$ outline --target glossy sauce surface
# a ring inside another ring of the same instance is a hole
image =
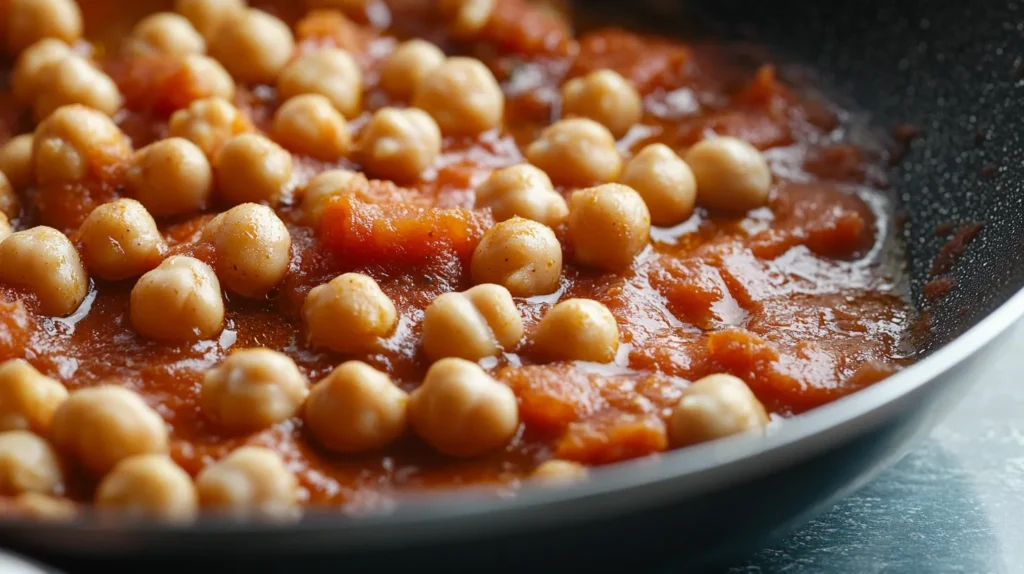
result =
[[[463,44],[449,39],[422,0],[371,2],[363,15],[323,11],[300,14],[299,3],[253,3],[293,23],[300,51],[333,44],[351,51],[365,71],[364,114],[350,123],[358,131],[374,110],[393,103],[376,85],[381,62],[401,37],[424,36],[451,53],[480,57],[495,73],[506,95],[505,126],[471,138],[445,138],[442,159],[416,183],[404,186],[374,180],[328,206],[320,236],[302,224],[297,208],[287,204],[278,210],[292,236],[292,264],[284,282],[262,302],[227,296],[227,323],[219,338],[181,346],[149,341],[131,331],[127,297],[135,281],[111,283],[95,280],[84,305],[67,319],[38,316],[32,297],[0,285],[0,361],[20,356],[74,390],[113,377],[144,396],[171,427],[173,459],[193,475],[240,444],[257,444],[277,449],[299,477],[307,502],[335,504],[354,512],[377,508],[397,491],[480,483],[513,490],[540,462],[555,457],[602,465],[666,450],[665,416],[689,382],[712,372],[729,372],[743,378],[776,419],[798,414],[879,381],[908,362],[904,336],[913,316],[901,290],[899,252],[884,184],[882,154],[848,141],[853,116],[783,85],[771,65],[752,66],[726,46],[694,45],[606,27],[574,34],[561,15],[521,0],[501,1],[481,40]],[[329,455],[313,444],[296,418],[251,435],[227,435],[199,413],[198,394],[203,374],[236,348],[263,346],[289,353],[312,382],[344,360],[356,357],[386,371],[408,391],[417,387],[428,365],[419,345],[423,309],[441,293],[469,289],[468,256],[493,220],[488,210],[473,210],[473,191],[495,168],[523,162],[523,148],[559,116],[559,86],[568,78],[609,67],[629,79],[644,97],[645,116],[617,145],[627,156],[650,142],[663,142],[680,152],[709,134],[737,136],[766,151],[775,179],[769,205],[740,216],[725,216],[700,209],[683,225],[652,229],[652,242],[625,273],[598,272],[574,266],[564,228],[554,230],[566,251],[560,289],[552,295],[516,300],[528,333],[519,349],[482,364],[517,394],[523,426],[506,450],[466,461],[442,457],[411,435],[379,454]],[[114,117],[137,148],[166,135],[168,114],[191,99],[174,63],[159,58],[126,60],[115,43],[139,15],[168,6],[140,2],[122,18],[119,1],[82,2],[91,44],[77,47],[98,57],[126,96],[128,106]],[[307,291],[348,270],[373,276],[400,311],[399,326],[380,354],[355,357],[308,349],[298,312]],[[606,304],[618,321],[623,340],[614,364],[550,363],[532,344],[530,334],[549,306],[569,297],[588,297]],[[16,229],[44,222],[71,234],[93,207],[123,194],[122,171],[115,169],[85,185],[29,190]],[[194,218],[158,220],[173,253],[212,258],[198,235],[217,209]],[[235,102],[265,132],[278,103],[273,86],[241,86]],[[30,113],[14,105],[4,86],[0,92],[0,142],[31,129]],[[309,177],[331,167],[360,168],[350,159],[331,164],[297,155],[294,204]],[[70,495],[88,500],[94,484],[82,477]]]

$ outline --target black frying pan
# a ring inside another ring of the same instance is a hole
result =
[[[596,471],[588,483],[562,491],[524,491],[514,500],[466,494],[402,508],[393,515],[360,519],[317,515],[294,527],[199,525],[178,531],[144,526],[0,524],[0,540],[65,566],[99,563],[164,570],[191,568],[351,571],[389,568],[506,571],[611,567],[633,573],[670,556],[676,568],[709,567],[737,557],[786,532],[861,485],[896,459],[941,417],[975,379],[980,363],[995,355],[1002,335],[1024,312],[1024,160],[1024,8],[1014,1],[910,0],[774,0],[770,2],[604,0],[593,5],[616,22],[650,26],[664,33],[698,33],[750,40],[770,47],[774,57],[806,65],[819,74],[818,84],[833,97],[870,112],[876,125],[896,130],[897,139],[912,140],[889,177],[902,212],[914,302],[929,314],[920,363],[869,389],[787,422],[769,437],[731,439],[667,454],[656,462],[630,463]],[[930,300],[922,294],[937,256],[957,255],[949,236],[977,222],[984,226],[958,257],[948,257],[954,286],[945,297]]]

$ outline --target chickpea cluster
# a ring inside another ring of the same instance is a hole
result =
[[[39,315],[65,318],[80,309],[92,290],[123,281],[128,302],[124,321],[139,338],[182,349],[215,339],[232,324],[235,305],[269,305],[277,293],[292,290],[308,254],[300,226],[320,228],[329,200],[371,186],[365,174],[410,187],[446,169],[452,144],[504,133],[505,93],[493,71],[479,59],[453,55],[422,39],[409,39],[367,65],[366,53],[300,42],[283,20],[238,0],[175,0],[172,10],[138,20],[120,47],[118,58],[175,60],[193,94],[167,117],[166,137],[135,148],[122,128],[125,98],[115,81],[82,49],[83,17],[74,0],[3,0],[0,38],[11,57],[10,92],[31,115],[37,128],[0,144],[0,283],[30,295]],[[300,347],[339,358],[336,368],[315,374],[294,350],[237,347],[204,373],[195,389],[198,414],[216,431],[236,438],[297,422],[317,448],[344,456],[379,451],[410,437],[449,457],[478,457],[514,445],[521,426],[517,395],[484,367],[522,350],[533,360],[613,363],[626,351],[616,314],[599,300],[562,295],[564,264],[610,274],[628,271],[649,246],[651,227],[680,225],[700,206],[715,212],[740,213],[768,204],[772,187],[772,171],[760,150],[734,137],[710,137],[683,151],[655,142],[633,153],[625,142],[644,117],[644,98],[627,78],[611,70],[597,70],[561,85],[560,119],[537,131],[517,162],[472,179],[472,207],[494,217],[467,260],[465,285],[414,310],[373,267],[300,287]],[[68,517],[75,506],[60,500],[72,472],[84,472],[95,483],[94,502],[99,511],[164,522],[192,522],[202,508],[238,519],[295,520],[302,496],[294,463],[271,449],[244,445],[207,464],[193,477],[172,458],[172,436],[161,409],[124,380],[110,379],[72,391],[22,358],[0,363],[0,495],[14,498],[27,514]],[[690,384],[666,417],[669,442],[678,448],[758,429],[770,422],[764,407],[742,379],[715,373]],[[71,231],[25,223],[35,189],[99,183],[117,191]],[[434,6],[452,38],[471,41],[487,31],[498,0],[439,0]],[[410,331],[425,362],[419,383],[387,370],[386,357]],[[555,486],[586,480],[587,468],[573,461],[551,459],[536,466],[529,479]],[[277,99],[258,114],[246,99],[266,88]],[[183,221],[196,226],[194,237],[182,240],[167,229]]]
[[[0,365],[0,495],[14,497],[18,514],[48,519],[65,519],[74,514],[74,504],[54,498],[65,493],[68,470],[81,470],[99,478],[93,498],[98,511],[118,516],[167,522],[191,522],[201,507],[239,517],[290,520],[297,516],[297,481],[276,452],[254,447],[243,447],[207,467],[194,479],[168,456],[169,430],[160,415],[140,396],[115,380],[69,393],[61,383],[42,374],[27,362],[16,358]],[[306,396],[305,382],[289,358],[272,351],[255,349],[237,352],[206,377],[201,405],[229,429],[253,424],[254,420],[294,415]],[[405,429],[405,394],[383,374],[369,368],[370,375],[358,369],[345,374],[345,365],[318,386],[317,402],[311,403],[310,425],[322,430],[329,444],[356,445],[356,450],[384,445],[400,435]],[[338,420],[332,411],[339,404],[353,416]]]
[[[446,293],[437,298],[426,308],[423,319],[423,349],[427,356],[433,360],[449,357],[477,360],[498,354],[505,350],[513,350],[521,339],[524,331],[521,318],[509,290],[499,285],[481,284],[461,293]]]

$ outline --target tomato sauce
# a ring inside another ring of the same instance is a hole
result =
[[[400,492],[477,483],[513,490],[537,464],[555,456],[598,466],[666,451],[665,417],[689,382],[709,373],[728,372],[743,378],[776,419],[793,416],[873,384],[910,362],[905,337],[913,317],[900,280],[902,259],[884,186],[885,155],[846,138],[851,114],[784,84],[770,63],[754,67],[731,55],[729,46],[697,45],[618,29],[598,28],[574,33],[564,16],[524,0],[501,0],[481,40],[463,44],[447,37],[423,0],[372,1],[360,15],[321,9],[302,16],[292,2],[253,2],[293,24],[301,50],[333,44],[352,51],[365,74],[364,115],[350,123],[358,130],[373,110],[394,103],[376,85],[379,66],[398,40],[415,34],[435,42],[447,52],[479,57],[496,73],[507,99],[505,126],[473,138],[445,138],[441,160],[417,182],[404,186],[369,179],[358,193],[335,201],[326,209],[321,236],[302,224],[296,210],[287,204],[278,210],[292,234],[292,264],[285,281],[262,302],[226,295],[227,323],[218,339],[178,345],[149,341],[132,332],[128,318],[128,295],[134,283],[94,281],[85,304],[67,319],[40,316],[32,297],[0,285],[0,361],[20,356],[73,390],[113,379],[141,394],[171,427],[173,459],[192,475],[242,443],[277,449],[300,478],[306,501],[356,512],[380,507],[382,500]],[[229,435],[205,419],[197,404],[202,375],[234,349],[261,346],[286,352],[312,382],[346,359],[357,358],[388,372],[406,391],[416,388],[429,365],[418,345],[424,308],[440,294],[469,288],[468,256],[493,220],[488,210],[473,210],[473,189],[496,168],[523,162],[522,149],[559,115],[559,87],[567,78],[608,67],[628,78],[644,97],[645,119],[618,142],[626,155],[656,141],[681,151],[711,133],[741,137],[765,151],[776,179],[769,204],[737,218],[698,211],[684,224],[652,230],[652,243],[624,273],[598,272],[572,264],[571,245],[562,240],[566,264],[557,293],[516,301],[528,333],[519,349],[482,364],[517,394],[523,425],[505,450],[465,461],[442,457],[411,434],[383,452],[356,456],[326,453],[309,439],[298,417],[252,435]],[[190,83],[168,62],[126,62],[119,58],[116,41],[142,13],[167,7],[165,2],[137,3],[121,17],[121,2],[82,2],[92,49],[127,97],[127,107],[114,118],[138,148],[165,135],[168,114],[195,97]],[[355,357],[309,349],[298,312],[309,289],[349,270],[370,274],[397,306],[401,321],[379,354]],[[592,298],[608,306],[618,321],[623,341],[613,365],[543,361],[529,337],[543,313],[557,301],[572,297]],[[125,193],[115,168],[90,185],[30,190],[15,228],[45,223],[72,233],[94,206]],[[217,209],[205,215],[159,221],[173,253],[212,259],[198,235]],[[241,86],[235,103],[265,130],[278,102],[272,86]],[[0,142],[31,129],[30,113],[15,106],[0,81]],[[331,167],[359,168],[350,159],[332,163],[297,156],[296,191],[315,173]],[[83,476],[70,495],[89,499],[92,483]]]

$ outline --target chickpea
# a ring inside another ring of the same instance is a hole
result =
[[[539,223],[517,217],[513,217],[494,226],[485,233],[473,254],[470,267],[473,283],[493,283],[506,287],[513,296],[526,297],[552,293],[558,288],[562,267],[562,253],[560,244],[550,228]]]
[[[538,222],[550,227],[555,228],[564,221],[568,214],[568,206],[562,195],[555,190],[549,177],[541,170],[529,164],[512,165],[496,171],[476,190],[476,206],[490,208],[496,221],[503,221],[516,216]]]
[[[48,66],[72,55],[71,49],[65,41],[55,38],[45,38],[36,42],[21,52],[10,75],[10,80],[13,96],[22,104],[31,105],[40,89],[42,76],[41,72]]]
[[[523,336],[523,324],[516,306],[508,290],[498,285],[486,284],[476,286],[462,293],[445,293],[433,300],[423,314],[423,348],[428,358],[435,361],[445,357],[455,357],[475,361],[485,357],[498,355],[504,350],[512,351]]]
[[[0,494],[15,495],[27,492],[50,494],[62,489],[63,474],[59,458],[47,441],[40,436],[24,430],[11,430],[0,433]]]
[[[213,175],[210,163],[200,148],[186,139],[173,137],[157,141],[137,151],[130,162],[126,174],[126,182],[134,196],[150,213],[160,217],[195,213],[207,208],[213,187]]]
[[[65,521],[74,518],[77,512],[76,504],[68,499],[35,492],[24,492],[10,500],[10,512],[15,516],[36,520],[57,521]]]
[[[277,521],[291,521],[298,517],[298,482],[294,474],[287,469],[279,454],[269,449],[251,446],[245,446],[235,450],[219,461],[200,472],[195,481],[201,507],[222,512],[236,519],[259,519]]]
[[[670,148],[663,144],[652,144],[645,147],[627,163],[620,180],[624,184],[634,189],[643,199],[648,208],[652,223],[659,226],[672,226],[686,221],[693,214],[696,195],[696,182],[693,174],[688,165]]]
[[[675,447],[687,446],[716,439],[762,427],[770,421],[764,407],[741,379],[727,374],[712,374],[692,383],[683,393],[668,421],[669,442]]]
[[[397,181],[409,181],[417,179],[423,171],[433,165],[441,151],[441,132],[436,122],[426,113],[417,109],[382,108],[375,113],[360,135],[358,144],[361,160],[368,172]]]
[[[304,54],[296,58],[283,69],[277,80],[278,95],[283,99],[289,99],[301,94],[311,93],[323,95],[328,98],[336,109],[347,118],[355,118],[361,112],[362,84],[362,74],[354,59],[347,51],[333,48],[326,48]]]
[[[350,192],[367,184],[366,178],[360,173],[342,169],[336,169],[322,172],[313,177],[306,185],[303,195],[301,206],[304,222],[315,229],[319,227],[324,211],[330,199]]]
[[[353,453],[378,450],[393,442],[403,434],[406,428],[406,412],[408,397],[404,391],[393,383],[388,375],[360,361],[348,361],[338,366],[326,377],[314,385],[305,406],[305,421],[311,433],[319,443],[329,450],[341,453]]]
[[[288,25],[279,19],[265,12],[254,9],[244,9],[226,18],[213,34],[207,37],[210,54],[222,63],[227,70],[239,81],[247,83],[273,83],[291,58],[295,48],[294,38]]]
[[[222,97],[213,97],[194,101],[187,108],[175,111],[169,120],[168,129],[169,136],[187,139],[198,146],[208,158],[213,159],[224,143],[239,134],[252,130],[252,126],[247,116]]]
[[[620,334],[616,320],[607,307],[597,301],[586,299],[568,299],[557,304],[547,311],[537,328],[534,339],[537,348],[550,357],[563,360],[574,360],[604,363],[613,361],[619,346]]]
[[[310,345],[316,347],[325,347],[340,353],[356,353],[373,352],[380,348],[381,339],[388,337],[394,330],[398,321],[397,311],[394,304],[371,277],[357,273],[345,273],[324,284],[313,288],[307,295],[302,308],[302,313]],[[339,325],[346,326],[342,330]]]
[[[278,142],[295,152],[326,161],[333,161],[347,154],[351,146],[351,138],[345,118],[335,109],[327,98],[318,94],[302,94],[287,100],[274,114],[273,133]]]
[[[101,205],[93,210],[80,227],[79,234],[82,250],[82,256],[89,271],[100,278],[113,281],[137,276],[156,267],[160,262],[166,245],[152,217],[142,204],[132,199],[120,199],[113,202]]]
[[[6,215],[2,212],[0,212],[0,243],[12,234],[13,234],[13,229]]]
[[[89,291],[89,279],[78,253],[72,243],[64,234],[50,227],[38,226],[30,229],[13,233],[0,243],[0,282],[24,289],[34,294],[39,302],[41,313],[51,316],[65,316],[76,310],[84,300]]]
[[[246,7],[245,0],[175,0],[174,7],[175,11],[188,19],[194,27],[208,42],[224,22],[244,11]]]
[[[577,187],[613,181],[619,176],[622,168],[622,160],[615,146],[614,138],[607,128],[592,120],[584,118],[572,118],[559,121],[543,130],[539,138],[527,146],[526,155],[529,162],[545,171],[553,181],[569,186]]]
[[[607,127],[615,137],[623,137],[632,126],[641,120],[643,112],[643,103],[640,95],[627,80],[614,71],[607,69],[593,71],[588,76],[572,79],[562,86],[563,114],[567,116],[578,116],[591,119]]]
[[[569,236],[573,242],[575,259],[581,264],[610,271],[618,271],[629,267],[638,253],[650,242],[650,213],[641,196],[633,189],[625,185],[610,183],[574,192],[570,198],[570,212],[568,220]]]
[[[33,103],[33,114],[36,120],[40,122],[60,107],[73,104],[80,104],[99,111],[109,116],[113,115],[121,107],[123,99],[116,83],[105,73],[83,58],[76,55],[71,55],[48,65],[39,72],[38,92]]]
[[[698,203],[716,211],[733,212],[744,212],[767,204],[772,181],[771,170],[760,151],[743,140],[731,137],[719,137],[698,142],[687,151],[684,159],[691,169],[696,181]]]
[[[182,61],[184,82],[188,85],[194,101],[207,98],[219,98],[230,99],[234,98],[236,88],[234,80],[225,68],[217,61],[201,54],[191,54],[184,56]]]
[[[102,480],[97,489],[95,501],[100,510],[115,511],[122,517],[133,518],[146,518],[172,522],[191,522],[198,512],[198,496],[190,476],[167,456],[160,454],[140,454],[120,460]]]
[[[289,269],[291,257],[291,239],[287,228],[274,211],[267,206],[247,203],[228,210],[210,222],[204,232],[204,237],[213,244],[216,255],[215,267],[219,278],[225,287],[245,297],[256,298],[263,297],[281,281]]]
[[[380,85],[391,97],[404,99],[411,97],[420,81],[445,61],[446,57],[443,51],[432,43],[419,39],[411,39],[400,44],[385,61],[382,67],[380,75]]]
[[[293,172],[293,159],[289,152],[264,136],[252,133],[243,133],[227,141],[219,151],[214,162],[214,167],[221,199],[232,205],[248,202],[275,204],[280,202],[291,180]]]
[[[32,154],[36,184],[42,186],[80,181],[88,177],[97,177],[129,158],[131,151],[128,139],[109,117],[95,110],[79,105],[70,105],[59,108],[37,126],[34,136]]]
[[[106,474],[120,461],[133,455],[166,452],[168,448],[168,430],[163,420],[139,395],[118,385],[103,385],[74,391],[58,408],[54,415],[52,423],[52,439],[56,446],[91,472],[99,476]]]
[[[585,466],[571,461],[553,459],[544,462],[534,469],[531,475],[531,479],[540,483],[551,486],[559,486],[571,484],[582,481],[587,478],[588,472]]]
[[[447,29],[452,36],[459,39],[470,39],[480,33],[488,23],[495,6],[496,0],[439,0],[438,6],[447,24]]]
[[[471,457],[501,448],[509,442],[516,433],[519,423],[517,400],[510,388],[490,377],[478,364],[456,358],[446,358],[436,362],[430,367],[422,384],[411,394],[408,409],[410,424],[423,439],[443,454],[459,457]]]
[[[152,54],[162,54],[176,56],[185,56],[191,54],[203,54],[206,50],[206,43],[203,37],[192,25],[189,20],[179,14],[164,12],[152,14],[142,19],[132,28],[127,45],[130,52],[137,55]]]
[[[27,430],[44,435],[48,433],[54,413],[59,405],[67,398],[68,392],[61,383],[40,373],[29,363],[21,359],[11,359],[0,364],[0,431]]]
[[[68,43],[76,42],[82,35],[82,16],[79,8],[74,0],[9,0],[6,16],[6,36],[9,52],[16,53],[45,38],[56,38]]]
[[[268,349],[253,348],[235,351],[219,365],[206,373],[201,389],[200,404],[206,417],[226,429],[237,432],[251,432],[261,430],[294,416],[300,409],[308,394],[307,382],[292,359],[282,353]]]
[[[11,218],[16,218],[20,212],[20,201],[13,187],[4,173],[0,170],[0,215],[4,216],[4,222]]]
[[[475,135],[501,125],[504,111],[504,96],[493,74],[483,63],[476,59],[464,57],[452,57],[430,71],[416,86],[411,103],[430,114],[436,121],[442,132],[451,135]]]
[[[172,256],[142,276],[132,290],[130,298],[130,318],[133,328],[142,335],[154,340],[187,342],[208,338],[220,332],[224,318],[224,305],[218,280],[212,268],[199,260],[184,256]]]
[[[14,190],[23,190],[31,186],[33,182],[32,149],[33,134],[23,134],[10,139],[0,147],[0,170],[6,177]]]

